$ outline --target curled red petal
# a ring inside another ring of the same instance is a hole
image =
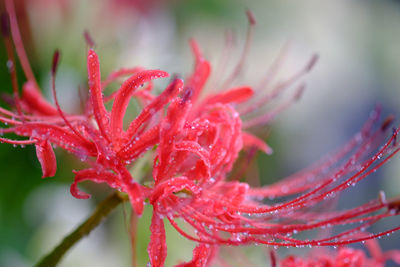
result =
[[[144,193],[141,187],[141,185],[136,182],[135,182],[130,173],[126,168],[121,166],[117,166],[117,172],[119,173],[119,177],[121,181],[122,188],[121,189],[128,194],[133,210],[135,211],[137,215],[141,215],[143,213],[144,205]]]
[[[23,85],[21,101],[24,109],[28,112],[35,114],[47,116],[54,116],[59,114],[56,108],[44,98],[42,94],[33,81],[28,81]]]
[[[70,191],[71,195],[75,197],[75,198],[82,199],[87,199],[91,197],[91,195],[80,190],[79,189],[77,185],[77,181],[73,181],[75,182],[70,186]]]
[[[24,123],[26,124],[19,125],[13,128],[13,132],[19,135],[24,136],[28,136],[32,138],[43,140],[47,140],[63,148],[68,151],[79,154],[84,154],[85,157],[90,156],[94,156],[96,148],[88,141],[82,139],[70,132],[59,126],[51,124],[39,123]]]
[[[138,129],[142,123],[150,118],[158,111],[162,108],[174,97],[182,90],[183,86],[183,81],[180,79],[175,79],[166,89],[166,90],[153,100],[150,104],[145,107],[135,120],[133,120],[129,127],[127,131],[127,135],[128,139],[131,139]]]
[[[260,139],[255,136],[248,133],[243,132],[242,134],[243,142],[243,146],[246,147],[251,147],[253,146],[269,155],[273,153],[273,151],[271,147],[267,145],[264,141]]]
[[[159,70],[146,70],[133,75],[132,77],[125,81],[119,90],[115,98],[112,109],[111,114],[111,123],[110,121],[112,139],[117,144],[115,144],[118,148],[118,142],[123,130],[123,118],[131,97],[134,92],[138,87],[147,82],[151,80],[156,78],[167,77],[169,73]]]
[[[133,139],[129,142],[118,152],[118,156],[126,160],[133,160],[138,157],[144,152],[152,147],[158,143],[159,137],[160,126],[158,125],[157,125],[140,135],[140,138],[135,138]]]
[[[165,231],[164,224],[163,220],[154,208],[152,220],[150,227],[151,234],[150,238],[150,242],[147,249],[150,258],[150,262],[152,267],[163,267],[167,254],[166,236]]]
[[[88,76],[90,95],[90,100],[92,107],[95,119],[101,132],[104,137],[108,138],[109,116],[104,104],[101,85],[101,81],[100,66],[98,57],[94,50],[90,49],[88,53],[87,62]]]
[[[208,177],[210,177],[211,173],[211,168],[209,158],[210,158],[209,153],[209,152],[202,147],[196,142],[188,141],[182,141],[180,142],[175,144],[175,149],[179,151],[185,151],[190,152],[196,155],[201,159],[205,166],[207,171]]]
[[[43,175],[42,178],[49,177],[51,177],[55,175],[57,167],[56,158],[53,149],[48,141],[40,141],[35,144],[36,148],[36,154],[39,161],[41,165]]]
[[[177,267],[204,267],[209,266],[212,260],[213,260],[216,253],[216,246],[212,246],[208,244],[199,244],[193,251],[193,257],[191,261],[174,266]]]
[[[186,87],[191,89],[193,93],[192,100],[194,102],[195,102],[199,95],[209,76],[211,71],[211,67],[209,62],[204,59],[197,43],[193,38],[191,41],[190,39],[190,44],[192,48],[192,51],[195,57],[195,66],[192,74],[189,78]]]
[[[184,189],[188,191],[195,193],[193,194],[198,194],[201,190],[194,182],[190,180],[185,177],[175,177],[162,182],[156,186],[152,193],[150,197],[150,203],[156,206],[156,202],[159,202],[169,195],[175,192],[178,192]]]
[[[204,102],[206,104],[211,104],[220,103],[224,104],[235,103],[239,103],[243,102],[247,100],[251,97],[253,96],[254,92],[251,87],[238,87],[240,88],[229,89],[231,90],[214,95],[209,96]]]
[[[160,127],[160,143],[157,149],[158,156],[157,159],[158,162],[156,166],[153,170],[153,176],[156,181],[163,179],[166,172],[170,166],[171,153],[175,150],[174,146],[175,140],[178,136],[182,134],[184,125],[189,111],[192,105],[190,100],[183,101],[179,98],[175,98],[169,106],[167,111],[167,115],[165,119],[161,122]]]
[[[90,198],[90,195],[86,193],[79,190],[78,186],[77,186],[80,182],[88,180],[92,181],[96,183],[106,183],[110,186],[114,188],[120,188],[120,185],[118,177],[114,174],[108,171],[102,171],[94,169],[84,169],[86,170],[74,171],[75,175],[74,182],[71,184],[70,189],[71,194],[75,197],[79,199],[85,199]]]
[[[123,76],[128,75],[132,75],[140,71],[142,71],[145,69],[141,67],[135,67],[133,68],[123,68],[116,71],[114,71],[110,74],[108,75],[107,79],[102,82],[102,89],[106,88],[109,84],[113,82],[117,79]]]
[[[141,215],[143,213],[144,207],[144,199],[140,184],[139,184],[135,182],[129,184],[127,185],[129,186],[125,187],[126,192],[129,196],[131,204],[133,208],[137,215]]]

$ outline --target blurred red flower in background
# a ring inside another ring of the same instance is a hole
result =
[[[359,249],[354,249],[346,247],[342,247],[334,251],[319,248],[313,249],[308,258],[291,255],[280,261],[280,267],[295,267],[299,266],[303,267],[310,266],[325,266],[348,267],[352,266],[357,267],[365,266],[366,267],[376,267],[385,266],[386,261],[392,260],[398,264],[400,264],[400,251],[394,250],[383,252],[382,251],[379,246],[377,240],[373,239],[365,242],[367,248],[371,257],[368,257],[364,251]]]

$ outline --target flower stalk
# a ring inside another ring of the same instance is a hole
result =
[[[60,244],[56,247],[48,254],[39,261],[35,266],[38,267],[52,267],[56,266],[68,250],[72,247],[81,239],[87,235],[99,225],[119,204],[128,200],[128,196],[120,192],[116,191],[109,196],[99,204],[93,214],[89,217],[78,227],[71,233],[62,240]]]

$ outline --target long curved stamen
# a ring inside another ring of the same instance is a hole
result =
[[[0,142],[2,142],[15,145],[23,145],[21,146],[26,145],[34,144],[37,142],[34,140],[14,140],[6,138],[1,138],[0,136]]]
[[[211,76],[209,84],[209,88],[211,88],[214,90],[222,90],[221,84],[224,82],[223,76],[228,66],[229,61],[232,56],[233,50],[235,46],[235,36],[232,30],[226,30],[224,35],[225,39],[225,43],[223,51],[221,56],[215,68],[213,76]]]
[[[51,79],[52,91],[55,104],[58,112],[60,116],[65,123],[71,130],[71,131],[84,141],[87,142],[87,139],[80,134],[71,124],[67,119],[59,104],[56,91],[56,87],[55,83],[56,73],[60,57],[60,51],[56,50],[53,56],[52,66],[51,71]]]
[[[14,42],[18,57],[21,63],[24,73],[28,80],[33,81],[36,85],[37,83],[30,65],[29,62],[23,43],[19,29],[17,18],[14,5],[13,0],[6,0],[5,3],[6,9],[9,15],[10,21],[11,34]]]
[[[287,100],[286,102],[282,103],[270,111],[269,111],[265,114],[263,114],[250,120],[244,122],[243,124],[243,128],[245,129],[253,127],[259,125],[265,125],[269,123],[279,114],[285,110],[289,107],[295,102],[299,100],[301,96],[305,89],[305,84],[300,84],[296,89],[294,94],[291,99]]]
[[[254,15],[251,11],[252,10],[247,10],[246,14],[249,22],[248,27],[245,44],[239,60],[237,64],[230,75],[223,84],[221,88],[226,89],[231,86],[232,83],[242,71],[243,68],[246,60],[250,51],[251,46],[253,37],[253,34],[256,22]]]
[[[291,43],[289,41],[279,50],[278,54],[270,66],[265,76],[264,77],[255,88],[256,91],[262,90],[268,87],[268,86],[277,75],[279,72],[281,68],[283,63],[284,63]]]
[[[240,114],[243,115],[253,112],[264,106],[277,97],[286,89],[297,83],[299,80],[312,70],[316,63],[318,59],[318,55],[314,53],[309,60],[306,65],[297,72],[287,79],[279,83],[273,87],[271,92],[260,98],[257,102],[242,110],[240,110]]]
[[[18,88],[18,84],[17,75],[15,67],[15,59],[14,55],[12,42],[10,38],[10,19],[7,13],[5,13],[1,15],[1,22],[2,34],[5,41],[6,50],[8,58],[7,66],[11,77],[12,86],[13,92],[13,96],[18,115],[20,115],[23,122],[24,119],[20,102],[20,98]]]

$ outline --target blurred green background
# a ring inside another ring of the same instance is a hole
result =
[[[230,64],[237,61],[246,37],[247,21],[245,14],[247,8],[251,9],[257,19],[253,44],[243,72],[237,80],[236,85],[257,85],[280,50],[287,42],[291,43],[286,61],[282,67],[281,76],[289,75],[300,69],[313,53],[319,53],[320,59],[315,69],[305,78],[307,88],[301,100],[279,116],[270,128],[268,142],[274,149],[273,156],[258,155],[257,161],[260,178],[264,184],[272,183],[308,165],[341,145],[359,129],[376,103],[381,103],[385,114],[400,115],[400,3],[396,1],[362,1],[350,0],[322,1],[318,0],[288,1],[191,0],[181,1],[151,1],[151,7],[137,6],[136,1],[44,0],[15,0],[25,45],[36,77],[49,99],[49,73],[53,51],[60,49],[62,58],[57,78],[57,88],[62,108],[71,112],[79,109],[78,88],[86,85],[85,42],[82,33],[87,29],[94,38],[100,59],[103,76],[118,68],[140,65],[149,68],[158,68],[185,76],[190,73],[193,62],[188,43],[189,38],[196,37],[206,57],[215,66],[225,48],[224,33],[228,30],[234,31],[236,48]],[[33,147],[23,148],[0,144],[0,266],[30,266],[80,223],[111,190],[101,185],[84,184],[85,189],[94,195],[91,200],[76,200],[69,193],[69,186],[73,178],[72,169],[79,169],[81,165],[70,155],[56,149],[58,166],[56,177],[42,180],[40,167]],[[129,266],[131,260],[128,227],[130,209],[127,205],[117,209],[108,220],[71,250],[59,266]],[[400,194],[400,160],[395,158],[381,170],[342,196],[340,203],[359,204],[377,196],[377,188],[384,189],[388,197]],[[182,238],[173,230],[168,230],[168,257],[166,266],[170,266],[179,259],[189,259],[194,244]],[[148,260],[146,249],[148,241],[150,212],[148,208],[139,223],[138,266],[145,266]],[[6,65],[7,59],[3,42],[0,42],[0,93],[10,93],[12,89]],[[251,247],[244,250],[251,262],[258,266],[264,266],[267,256],[265,247]],[[397,233],[380,241],[383,249],[400,248],[399,237]],[[18,72],[20,85],[26,80],[20,68]],[[223,253],[232,253],[232,249],[225,249]],[[374,229],[378,231],[383,225],[379,225]],[[282,255],[288,252],[280,248]]]

